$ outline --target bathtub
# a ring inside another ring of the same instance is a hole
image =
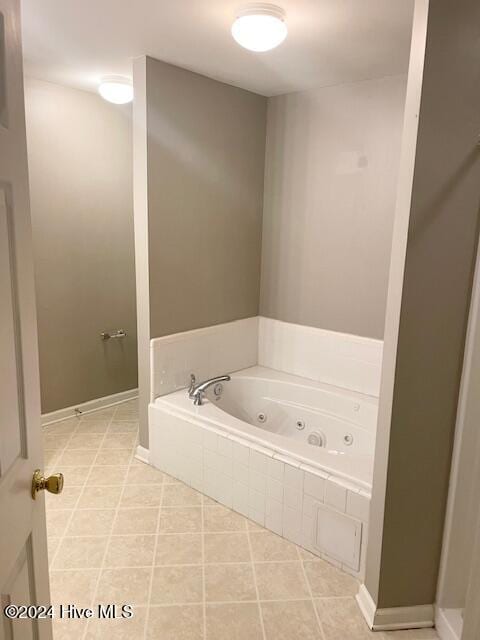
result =
[[[159,397],[149,406],[150,463],[216,500],[358,576],[362,577],[370,497],[377,412],[377,398],[258,366],[231,373],[231,380],[209,388],[202,406],[194,406],[185,388]]]

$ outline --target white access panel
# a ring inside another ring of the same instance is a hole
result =
[[[362,522],[349,516],[335,511],[330,508],[323,505],[318,505],[315,546],[322,552],[343,563],[355,571],[359,571],[360,565],[360,554],[362,534]]]

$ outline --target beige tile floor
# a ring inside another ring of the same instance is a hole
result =
[[[135,400],[110,408],[44,428],[44,437],[47,471],[61,471],[65,476],[65,488],[60,496],[47,495],[47,519],[52,599],[54,603],[74,603],[79,607],[94,606],[99,603],[133,604],[135,615],[131,620],[55,620],[54,625],[55,640],[254,640],[430,640],[437,637],[433,630],[372,634],[367,628],[354,600],[358,585],[354,579],[291,543],[271,533],[168,476],[134,459],[138,426]]]

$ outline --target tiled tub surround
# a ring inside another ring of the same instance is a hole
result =
[[[405,632],[373,633],[368,630],[354,599],[358,586],[356,580],[298,547],[205,497],[165,474],[132,458],[137,434],[136,403],[130,402],[113,409],[99,411],[77,420],[68,420],[44,428],[45,456],[49,471],[62,471],[65,475],[65,492],[59,496],[47,496],[47,518],[53,602],[92,606],[100,601],[133,602],[135,615],[132,620],[54,621],[54,640],[224,640],[228,638],[235,640],[436,640],[433,630]]]
[[[377,404],[374,398],[260,367],[253,367],[232,375],[232,381],[225,383],[222,395],[218,399],[212,392],[201,407],[194,406],[184,389],[158,398],[149,408],[151,464],[289,540],[358,576],[363,576],[366,543]],[[305,441],[312,431],[321,432],[326,438],[327,447],[312,446]],[[261,425],[256,416],[262,412],[268,420]],[[353,436],[353,445],[347,446],[342,439]],[[302,431],[296,428],[297,419],[306,423]]]
[[[175,334],[151,340],[151,399],[187,387],[190,381],[190,374],[194,373],[199,380],[215,376],[219,372],[240,370],[257,364],[258,354],[258,316],[204,328]]]
[[[198,379],[205,379],[221,373],[236,371],[258,365],[378,397],[379,391],[383,345],[382,341],[294,324],[263,317],[254,317],[162,337],[151,340],[151,400],[188,386],[190,373],[194,373]]]
[[[284,322],[264,317],[258,317],[258,364],[267,367],[372,396],[379,397],[381,369],[383,350],[383,341],[369,338]]]

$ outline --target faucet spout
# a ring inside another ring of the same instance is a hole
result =
[[[216,384],[220,382],[230,381],[231,377],[228,375],[223,375],[214,377],[205,381],[195,384],[193,375],[191,378],[191,385],[189,389],[188,395],[194,401],[194,405],[201,406],[203,403],[204,394],[209,387]]]

